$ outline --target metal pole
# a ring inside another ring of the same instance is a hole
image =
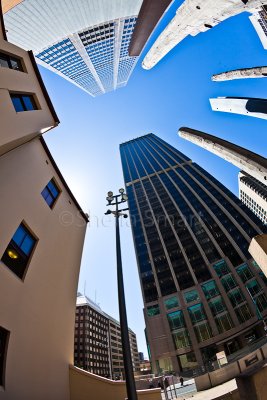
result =
[[[124,364],[126,383],[127,392],[128,400],[137,400],[137,396],[133,371],[132,361],[129,338],[127,318],[125,300],[123,277],[122,265],[121,252],[120,240],[119,221],[118,200],[116,197],[116,212],[115,216],[116,224],[116,244],[117,266],[118,297],[119,307],[120,322],[121,332],[122,345]]]

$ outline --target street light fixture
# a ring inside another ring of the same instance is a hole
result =
[[[119,205],[127,201],[128,197],[124,192],[126,191],[122,188],[121,188],[118,195],[114,195],[112,191],[109,191],[106,198],[108,202],[107,206],[115,205],[115,211],[108,209],[105,215],[113,214],[115,218],[116,234],[116,246],[117,268],[118,295],[119,309],[121,333],[123,356],[125,373],[126,385],[128,400],[138,400],[136,390],[133,369],[129,336],[124,290],[123,277],[121,253],[120,237],[119,224],[119,217],[123,216],[125,219],[129,216],[124,212],[130,210],[127,208],[119,209]]]

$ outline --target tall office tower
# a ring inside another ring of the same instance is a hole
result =
[[[264,48],[265,49],[267,49],[267,6],[263,5],[259,11],[253,13],[249,18],[255,29]]]
[[[228,97],[219,97],[217,98],[211,98],[210,103],[213,111],[217,111],[224,112],[239,114],[258,118],[263,119],[267,119],[267,99],[250,98]]]
[[[25,49],[32,49],[37,59],[38,63],[73,83],[93,96],[99,95],[116,89],[125,86],[139,57],[129,57],[128,49],[142,0],[121,0],[90,0],[80,1],[76,4],[71,0],[51,0],[43,2],[35,0],[24,0],[10,10],[5,15],[5,19],[9,40]]]
[[[177,10],[175,16],[155,42],[147,54],[143,62],[143,67],[146,69],[151,69],[170,51],[188,35],[195,36],[212,28],[228,18],[236,15],[245,11],[258,10],[265,4],[267,4],[267,0],[207,0],[204,2],[199,2],[199,0],[184,0]]]
[[[122,351],[121,334],[119,322],[106,313],[94,302],[89,298],[78,293],[77,297],[74,346],[74,362],[76,366],[101,376],[113,379],[120,379],[125,377]],[[137,345],[136,334],[129,328],[129,335],[133,367],[134,372],[138,372],[140,369]]]
[[[110,355],[109,330],[109,319],[103,312],[100,307],[89,298],[78,293],[77,297],[76,306],[75,331],[74,344],[74,365],[98,375],[106,377],[112,378]]]
[[[267,224],[267,186],[252,176],[248,174],[243,171],[239,172],[239,196],[242,202],[244,202],[258,217],[264,224]]]
[[[144,311],[151,359],[154,371],[170,371],[183,372],[208,363],[216,358],[216,353],[223,351],[228,355],[235,352],[257,337],[264,336],[263,324],[258,318],[260,314],[265,317],[267,310],[267,288],[264,278],[248,252],[248,247],[252,237],[263,232],[264,227],[253,213],[229,190],[206,171],[183,154],[152,133],[125,143],[120,146],[121,156],[125,182],[127,189],[134,241],[144,302]]]

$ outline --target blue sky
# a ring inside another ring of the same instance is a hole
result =
[[[84,211],[90,213],[91,222],[87,230],[82,261],[79,290],[83,292],[85,286],[87,295],[98,302],[103,310],[118,319],[115,247],[115,231],[113,217],[103,215],[107,208],[105,198],[108,190],[116,191],[124,185],[119,154],[119,144],[126,141],[150,132],[154,133],[174,146],[205,168],[237,195],[237,168],[202,149],[178,137],[177,132],[180,127],[185,126],[201,130],[221,137],[250,149],[266,157],[267,153],[267,122],[259,119],[224,113],[217,113],[212,111],[209,104],[209,98],[219,96],[266,97],[267,89],[267,79],[255,79],[224,82],[220,83],[211,81],[212,74],[235,68],[267,65],[267,53],[263,48],[246,13],[227,20],[216,27],[195,37],[188,37],[167,55],[154,69],[147,71],[142,69],[141,62],[150,46],[172,16],[180,1],[176,1],[154,33],[139,61],[126,87],[99,97],[93,98],[73,85],[42,67],[41,72],[50,95],[61,122],[60,126],[44,136],[59,167]],[[123,219],[121,233],[124,276],[129,325],[137,335],[139,350],[146,352],[144,333],[143,306],[129,220]]]

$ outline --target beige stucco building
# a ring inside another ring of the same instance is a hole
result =
[[[69,399],[69,364],[73,363],[73,343],[76,293],[82,250],[86,228],[87,217],[81,210],[55,163],[41,135],[58,124],[58,119],[42,81],[32,53],[25,51],[6,41],[5,30],[1,18],[0,41],[0,178],[1,192],[0,225],[1,236],[0,247],[0,357],[0,398],[5,400],[54,399]]]
[[[81,209],[59,170],[42,136],[47,131],[57,126],[59,121],[44,85],[32,53],[23,50],[7,41],[1,10],[0,0],[0,181],[1,188],[0,207],[0,346],[0,400],[70,400],[95,399],[104,400],[108,391],[110,400],[124,400],[126,396],[125,382],[114,382],[83,371],[73,366],[73,360],[76,296],[81,258],[88,216]],[[160,391],[156,389],[152,392],[139,391],[138,398],[145,400],[155,400],[160,398]],[[4,3],[4,10],[21,2],[16,0]]]

